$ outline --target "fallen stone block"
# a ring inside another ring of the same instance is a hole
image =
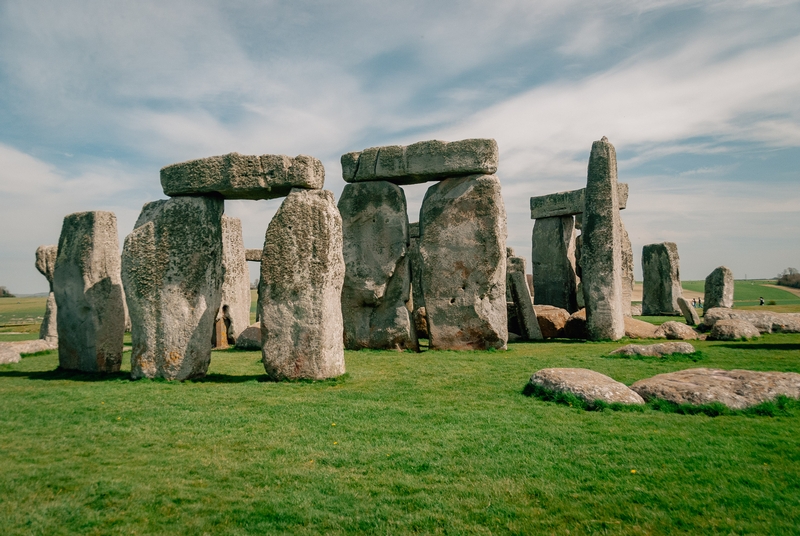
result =
[[[564,309],[547,305],[535,305],[534,308],[543,338],[547,339],[554,338],[564,337],[564,329],[570,317],[570,313]]]
[[[625,317],[624,322],[625,336],[634,339],[656,338],[656,326],[647,322],[629,317]]]
[[[680,309],[686,321],[686,323],[692,326],[700,325],[700,319],[698,314],[695,308],[689,301],[682,297],[679,297],[677,301]]]
[[[714,324],[708,337],[709,340],[718,340],[729,341],[756,338],[761,336],[759,329],[751,323],[742,319],[721,319]]]
[[[236,349],[251,350],[261,350],[262,346],[261,329],[260,323],[255,323],[250,326],[241,332],[237,338],[235,343]]]
[[[655,338],[665,338],[673,340],[695,340],[701,338],[699,334],[691,327],[689,325],[674,321],[670,321],[658,326],[654,334]]]
[[[58,343],[39,339],[40,340],[0,342],[0,364],[9,364],[18,363],[21,359],[22,355],[54,350],[58,348]]]
[[[600,401],[608,403],[637,404],[644,404],[644,400],[639,395],[623,384],[605,375],[591,370],[578,368],[551,368],[540,370],[531,376],[529,384],[553,392],[571,394],[589,403]]]
[[[661,357],[673,354],[693,354],[696,350],[691,344],[682,342],[670,342],[666,343],[661,343],[646,345],[629,344],[611,352],[610,355],[614,355],[635,356],[633,355],[652,357]]]
[[[779,313],[768,311],[739,310],[719,307],[711,309],[704,314],[703,321],[703,325],[707,328],[712,328],[719,320],[728,319],[733,319],[744,320],[752,324],[762,333],[782,332],[787,333],[800,333],[800,313]]]
[[[563,331],[564,337],[572,339],[580,339],[585,340],[589,338],[589,334],[586,325],[586,312],[585,308],[570,315],[564,327]]]

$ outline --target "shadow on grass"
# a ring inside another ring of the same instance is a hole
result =
[[[764,350],[776,350],[791,351],[800,350],[800,344],[796,343],[776,343],[772,344],[768,343],[752,343],[748,344],[740,343],[730,343],[728,344],[718,344],[717,347],[721,347],[735,349]]]
[[[67,370],[58,368],[50,371],[0,371],[0,377],[23,378],[27,378],[33,380],[43,380],[47,381],[60,380],[67,380],[85,382],[124,381],[128,381],[130,377],[129,373],[125,372],[109,373],[90,373],[79,371]]]
[[[660,357],[656,356],[629,355],[619,354],[611,354],[600,356],[605,359],[622,359],[642,361],[653,362],[693,362],[695,363],[706,358],[706,355],[701,351],[695,351],[694,353],[688,354],[678,353],[668,354]]]

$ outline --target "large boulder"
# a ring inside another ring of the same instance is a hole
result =
[[[240,333],[236,340],[235,345],[237,349],[248,350],[261,350],[262,346],[261,329],[260,322],[251,325]]]
[[[534,308],[543,338],[547,339],[552,338],[564,337],[564,329],[566,324],[570,317],[569,311],[554,306],[544,305],[535,305]]]
[[[706,328],[712,328],[719,321],[725,319],[733,319],[744,320],[752,324],[762,333],[782,332],[789,333],[800,333],[800,313],[779,313],[768,311],[739,310],[720,307],[708,310],[704,315],[703,319],[703,323]]]
[[[375,147],[342,155],[341,160],[344,180],[349,183],[368,181],[388,181],[399,185],[441,180],[459,176],[478,174],[494,174],[497,170],[499,153],[496,141],[492,139],[467,139],[454,142],[447,142],[435,140],[418,142],[408,146],[393,146]]]
[[[169,165],[161,169],[161,183],[164,193],[169,197],[182,196],[207,195],[220,196],[227,199],[249,199],[254,200],[284,197],[294,188],[322,189],[324,182],[324,168],[320,160],[303,154],[293,158],[283,155],[243,155],[236,153],[221,155]]]
[[[245,330],[250,324],[251,297],[249,275],[243,240],[241,221],[237,218],[229,217],[223,214],[221,221],[222,235],[222,259],[223,277],[220,306],[216,321],[223,320],[228,342],[233,345],[241,332]]]
[[[431,348],[457,350],[499,348],[505,350],[507,341],[506,280],[506,217],[499,179],[491,175],[474,175],[443,180],[428,189],[421,208],[421,229],[420,250],[423,266],[423,288]]]
[[[731,319],[719,319],[714,325],[708,337],[709,340],[718,340],[729,341],[755,338],[760,337],[761,334],[758,328],[746,320],[740,319]]]
[[[694,306],[688,302],[688,300],[680,296],[677,301],[680,309],[686,321],[686,323],[692,326],[700,325],[700,319],[698,314]]]
[[[222,228],[223,200],[217,196],[175,197],[145,204],[131,234],[126,238],[122,255],[123,276],[132,326],[131,377],[161,377],[170,380],[181,380],[205,376],[210,362],[214,324],[220,305],[223,276],[222,261]]]
[[[384,181],[347,184],[337,205],[342,218],[345,275],[341,304],[344,326],[344,344],[347,349],[357,350],[365,348],[378,349],[417,350],[419,345],[408,305],[411,297],[411,274],[408,251],[408,222],[405,196],[400,186]]]
[[[655,338],[665,338],[673,340],[694,340],[700,338],[699,334],[690,326],[686,324],[674,321],[669,321],[658,326],[654,334]]]
[[[734,409],[742,409],[772,400],[781,395],[793,398],[800,398],[800,374],[791,372],[757,372],[745,370],[725,370],[702,368],[697,368],[657,375],[634,383],[630,388],[642,396],[645,400],[662,399],[678,404],[704,405],[717,402]]]
[[[704,313],[709,310],[715,308],[729,308],[733,307],[734,291],[734,278],[732,270],[724,266],[720,266],[711,272],[707,277],[705,281],[704,292],[704,300],[703,305]]]
[[[582,339],[584,340],[589,338],[586,321],[586,309],[582,309],[569,316],[563,329],[563,336],[572,339]]]
[[[535,221],[532,234],[532,266],[534,286],[534,303],[538,305],[551,305],[573,312],[578,311],[577,298],[577,277],[576,273],[574,217],[570,215],[550,218],[540,218]]]
[[[125,298],[120,273],[120,259],[116,217],[112,212],[96,211],[71,214],[65,217],[60,236],[53,278],[54,295],[57,306],[57,325],[60,368],[90,372],[118,372],[121,365],[125,327]]]
[[[591,370],[578,368],[551,368],[540,370],[531,376],[529,384],[553,392],[569,393],[590,403],[595,402],[599,400],[608,403],[637,404],[644,404],[644,400],[639,395],[623,384],[605,375]]]
[[[260,312],[262,335],[262,361],[269,377],[276,380],[289,379],[312,379],[319,380],[339,376],[345,372],[341,299],[345,268],[342,250],[342,220],[331,192],[322,190],[308,190],[294,189],[286,198],[268,226],[261,266]]]
[[[587,330],[591,339],[596,340],[605,339],[618,340],[625,334],[624,313],[622,305],[622,241],[617,188],[617,166],[614,146],[604,137],[593,143],[589,163],[582,228],[582,247],[581,251],[582,285],[587,314]]]
[[[614,355],[635,356],[633,355],[652,357],[661,357],[673,354],[693,354],[696,350],[691,344],[683,342],[669,342],[667,343],[660,343],[648,345],[644,345],[630,344],[610,352],[610,355]]]
[[[19,362],[22,355],[54,350],[58,348],[58,341],[53,342],[39,339],[39,340],[14,341],[6,342],[0,342],[0,364],[11,364]]]
[[[629,317],[624,317],[625,336],[634,339],[656,338],[656,326],[647,322]]]
[[[682,292],[679,270],[679,259],[677,245],[671,241],[661,243],[645,245],[642,252],[643,286],[642,311],[644,315],[675,315],[680,314],[680,309],[677,301]]]

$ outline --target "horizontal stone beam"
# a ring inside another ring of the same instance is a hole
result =
[[[435,140],[419,142],[406,146],[395,145],[369,148],[359,152],[345,153],[341,158],[343,177],[347,183],[384,180],[400,185],[442,180],[446,178],[476,174],[494,174],[498,169],[499,153],[496,141],[492,139],[467,139],[453,142],[447,142]]]
[[[531,219],[565,216],[580,214],[584,212],[585,198],[585,189],[561,192],[542,196],[530,197]],[[620,209],[626,208],[629,188],[627,183],[618,183],[618,196]]]
[[[324,167],[320,161],[310,156],[300,155],[294,158],[283,155],[242,155],[234,152],[225,155],[206,158],[173,164],[162,168],[160,174],[163,191],[167,196],[218,195],[226,199],[246,199],[255,200],[286,197],[293,188],[320,189],[324,186]]]
[[[245,249],[245,255],[246,261],[261,262],[262,258],[262,249]]]

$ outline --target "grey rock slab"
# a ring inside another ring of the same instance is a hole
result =
[[[752,324],[762,333],[782,332],[789,333],[800,333],[800,313],[779,313],[768,311],[739,310],[720,307],[708,310],[704,315],[703,319],[703,323],[706,327],[711,328],[720,320],[727,319],[733,319],[744,320]]]
[[[245,249],[245,257],[246,261],[255,262],[261,262],[261,259],[263,251],[262,249]]]
[[[37,353],[44,351],[54,350],[58,348],[57,342],[43,340],[38,340],[18,341],[4,342],[0,342],[0,364],[9,364],[18,363],[21,359],[21,355]]]
[[[664,338],[674,340],[695,340],[700,338],[700,335],[690,326],[686,324],[674,321],[670,321],[664,323],[657,327],[655,334],[655,338]]]
[[[37,269],[42,275],[46,277],[50,287],[50,292],[53,292],[53,279],[58,250],[58,245],[42,245],[37,248],[35,255],[35,265]]]
[[[46,302],[46,308],[42,323],[40,327],[39,339],[57,343],[58,339],[57,320],[57,305],[54,292],[50,292]]]
[[[217,316],[217,320],[224,320],[229,344],[234,344],[240,333],[250,325],[251,294],[250,289],[249,274],[243,241],[241,221],[237,218],[229,217],[223,214],[221,221],[222,233],[222,260],[223,276],[220,306]]]
[[[347,349],[419,349],[412,316],[407,306],[411,298],[411,276],[406,198],[401,187],[386,181],[374,181],[346,185],[338,204],[342,220],[345,275],[341,304],[344,324],[344,344]]]
[[[534,224],[532,235],[532,267],[534,286],[534,304],[539,305],[550,305],[574,312],[578,310],[577,297],[577,278],[576,271],[574,218],[570,216],[537,219]]]
[[[638,404],[644,404],[644,400],[639,395],[623,384],[605,375],[591,370],[578,368],[551,368],[539,370],[531,376],[529,384],[554,392],[569,393],[590,403],[600,400],[607,403]]]
[[[262,346],[261,329],[260,321],[251,325],[240,333],[236,340],[235,344],[236,348],[246,350],[261,350]]]
[[[721,319],[716,322],[712,328],[708,336],[708,340],[716,340],[731,341],[756,338],[761,336],[759,329],[748,320],[728,318],[730,319]]]
[[[566,324],[570,317],[570,313],[564,309],[547,305],[534,305],[534,309],[536,313],[541,332],[544,339],[563,337]]]
[[[122,257],[123,277],[132,325],[131,376],[180,380],[205,376],[210,362],[215,321],[220,305],[223,276],[222,261],[222,229],[223,201],[217,197],[198,196],[194,197],[179,197],[145,204],[131,234],[126,237]]]
[[[421,229],[420,250],[423,266],[423,288],[431,348],[457,350],[498,348],[505,349],[507,341],[506,278],[506,217],[499,179],[492,175],[473,175],[447,179],[430,187],[423,200],[420,223]]]
[[[701,405],[715,403],[720,403],[732,409],[742,409],[772,400],[781,395],[796,399],[800,397],[800,374],[792,372],[757,372],[745,370],[726,370],[702,368],[695,368],[669,373],[661,374],[635,382],[630,388],[642,396],[645,400],[662,399],[678,404]]]
[[[167,196],[218,195],[226,199],[246,199],[255,200],[285,197],[294,188],[321,189],[324,184],[324,167],[318,159],[303,154],[293,158],[283,155],[243,155],[234,152],[225,155],[209,157],[170,165],[162,168],[160,174],[163,191]]]
[[[634,283],[634,263],[632,246],[629,236],[622,220],[620,220],[621,244],[622,265],[621,263],[622,305],[624,316],[628,317],[632,316],[632,298]]]
[[[638,339],[655,338],[657,329],[655,325],[649,323],[641,320],[630,317],[624,317],[625,335],[626,336],[632,339]]]
[[[703,307],[705,312],[711,309],[722,307],[729,308],[733,307],[734,289],[734,280],[733,273],[728,267],[720,266],[711,272],[705,281]]]
[[[509,292],[523,340],[542,340],[543,336],[538,321],[530,291],[527,284],[525,258],[512,256],[507,256],[506,287]]]
[[[118,372],[121,365],[125,324],[125,298],[120,272],[120,259],[116,217],[112,212],[97,211],[70,214],[64,218],[54,271],[53,286],[57,310],[57,325],[59,352],[59,366],[63,369],[90,372]]]
[[[585,188],[575,190],[567,191],[530,198],[531,219],[545,218],[580,215],[585,210]],[[619,208],[621,210],[626,208],[629,191],[628,183],[618,183],[617,187]],[[580,222],[577,227],[580,228]]]
[[[425,307],[422,276],[422,259],[419,252],[420,234],[420,227],[419,222],[409,223],[409,242],[408,253],[411,275],[412,312]],[[418,333],[418,337],[423,335]],[[425,332],[427,335],[427,327]]]
[[[625,333],[624,314],[622,304],[622,244],[617,185],[617,166],[614,146],[605,138],[593,143],[589,162],[583,219],[581,260],[582,276],[581,280],[586,308],[587,330],[591,339],[596,340],[606,339],[619,340]]]
[[[322,190],[307,190],[295,189],[287,196],[270,223],[266,233],[263,260],[261,266],[261,297],[259,306],[262,332],[262,361],[269,377],[276,380],[289,379],[313,379],[318,380],[339,376],[345,372],[341,296],[345,273],[343,253],[342,220],[331,192]]]
[[[686,299],[681,296],[677,300],[678,306],[686,321],[689,325],[695,326],[700,324],[700,319],[695,307]]]
[[[453,142],[435,140],[418,142],[407,146],[391,146],[375,147],[342,155],[341,160],[344,180],[349,183],[368,181],[388,181],[398,185],[437,181],[458,176],[477,174],[492,174],[497,171],[499,156],[497,142],[492,139],[467,139]]]
[[[690,343],[680,342],[669,342],[667,343],[660,343],[648,345],[630,344],[610,352],[610,355],[618,355],[633,356],[635,355],[653,357],[661,357],[673,354],[693,354],[696,350]]]
[[[676,315],[681,313],[677,300],[682,294],[679,269],[679,259],[677,245],[671,241],[662,243],[650,244],[643,247],[642,259],[643,277],[643,290],[642,309],[644,315]]]

